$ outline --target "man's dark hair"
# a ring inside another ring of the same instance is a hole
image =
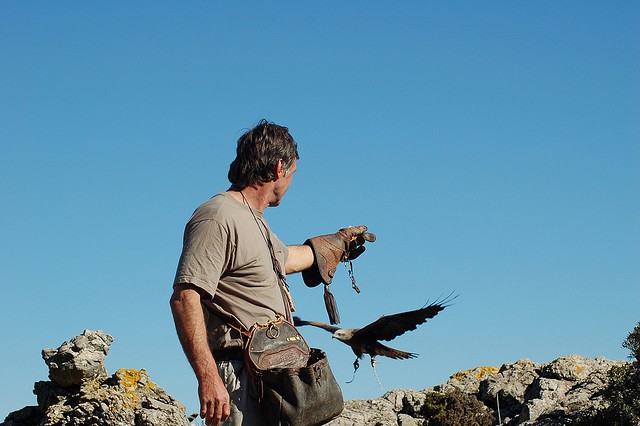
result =
[[[244,188],[251,185],[277,180],[275,169],[279,160],[282,160],[282,168],[287,171],[299,157],[296,143],[286,127],[280,126],[263,119],[253,128],[244,133],[238,140],[235,160],[230,164],[228,179],[235,187]]]

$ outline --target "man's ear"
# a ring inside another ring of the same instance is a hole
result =
[[[279,159],[276,165],[275,170],[276,179],[275,180],[279,179],[281,177],[286,175],[286,172],[283,166],[283,162],[282,159]]]

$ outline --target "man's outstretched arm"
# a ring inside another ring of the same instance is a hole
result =
[[[314,264],[314,255],[311,247],[304,245],[293,245],[288,247],[289,253],[286,261],[285,268],[286,274],[290,274],[300,272],[309,268]]]
[[[198,390],[200,405],[200,416],[205,419],[206,425],[219,425],[220,421],[226,420],[230,413],[230,399],[224,383],[218,374],[218,369],[208,343],[205,321],[202,309],[200,291],[194,286],[187,284],[180,284],[175,286],[170,303],[178,336],[188,360],[193,368],[199,385]]]

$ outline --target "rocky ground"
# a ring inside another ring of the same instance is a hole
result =
[[[496,367],[480,367],[455,374],[444,384],[418,391],[410,390],[393,390],[376,399],[346,402],[344,411],[339,417],[330,422],[330,426],[390,425],[413,426],[435,424],[426,420],[446,401],[450,412],[444,425],[569,425],[585,413],[603,405],[601,391],[606,383],[608,370],[615,365],[623,365],[626,361],[613,361],[602,358],[586,358],[579,355],[571,355],[546,363],[535,363],[526,359]],[[121,369],[109,377],[103,363],[113,338],[101,331],[86,331],[55,349],[44,349],[42,355],[49,368],[49,381],[39,381],[33,386],[38,405],[25,407],[8,415],[0,426],[52,426],[57,425],[138,426],[189,426],[183,406],[151,380],[145,370]]]
[[[625,361],[613,361],[602,358],[586,358],[579,355],[571,355],[546,363],[535,363],[526,359],[496,367],[480,367],[454,374],[447,383],[420,391],[402,390],[392,390],[379,399],[346,402],[342,415],[328,424],[332,426],[376,425],[381,426],[399,425],[404,426],[426,425],[425,414],[433,394],[445,394],[456,390],[480,403],[474,409],[479,413],[485,409],[493,418],[493,424],[512,425],[568,425],[587,412],[600,407],[603,402],[600,393],[607,380],[606,373],[612,366],[625,364]]]

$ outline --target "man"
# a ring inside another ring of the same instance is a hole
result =
[[[270,229],[262,214],[266,208],[278,206],[291,183],[298,158],[297,146],[287,128],[262,120],[238,139],[236,158],[231,164],[228,175],[231,185],[230,189],[213,197],[196,209],[186,226],[182,252],[173,286],[174,290],[170,303],[179,339],[197,378],[201,416],[207,424],[259,425],[264,422],[257,402],[255,384],[244,365],[240,329],[247,330],[256,322],[265,323],[279,314],[290,320],[293,306],[284,275],[304,271],[304,280],[307,285],[329,284],[339,260],[356,258],[364,249],[364,240],[373,241],[373,234],[367,234],[364,226],[345,228],[335,234],[312,238],[303,245],[285,246]]]

